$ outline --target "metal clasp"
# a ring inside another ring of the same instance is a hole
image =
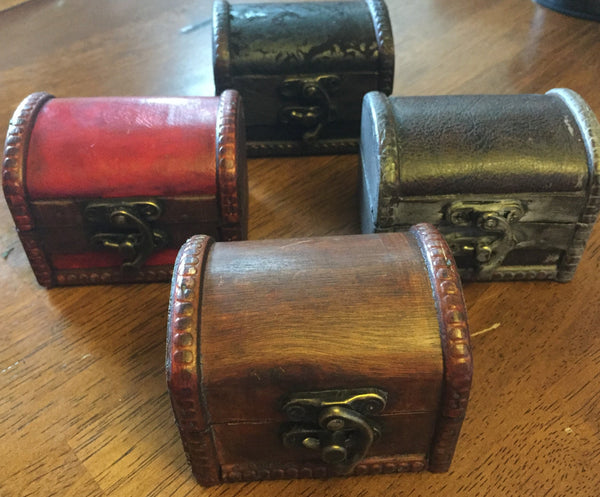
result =
[[[299,393],[291,395],[284,403],[282,409],[293,424],[286,427],[283,436],[283,445],[289,448],[303,447],[312,450],[320,451],[322,460],[333,466],[337,474],[349,474],[366,455],[372,443],[381,436],[381,428],[367,416],[379,414],[384,408],[387,400],[387,393],[374,387],[365,389],[339,390]]]
[[[449,233],[445,235],[449,245],[455,256],[466,255],[473,255],[478,265],[478,276],[482,279],[487,279],[504,260],[506,256],[518,243],[512,225],[521,219],[527,211],[521,201],[506,200],[492,202],[468,202],[458,201],[454,202],[447,208],[445,217],[447,222],[457,227],[474,228],[483,235],[470,232],[466,230]]]
[[[307,78],[289,78],[283,81],[280,86],[280,94],[287,99],[295,99],[300,101],[301,105],[283,107],[279,114],[279,119],[283,124],[295,126],[306,130],[303,134],[303,140],[307,142],[316,140],[324,127],[329,122],[333,122],[336,118],[336,112],[329,96],[339,90],[340,84],[340,77],[333,75],[322,75],[317,77]]]
[[[152,228],[150,224],[158,219],[162,213],[161,205],[153,200],[125,201],[119,199],[112,201],[106,201],[91,203],[86,206],[83,217],[90,226],[89,242],[95,248],[107,249],[118,253],[123,257],[122,270],[139,270],[150,255],[156,250],[165,246],[167,242],[166,234],[160,230]]]

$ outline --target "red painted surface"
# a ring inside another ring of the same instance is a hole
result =
[[[27,193],[32,200],[67,198],[161,196],[216,193],[216,156],[215,129],[219,97],[163,98],[109,97],[105,98],[86,98],[52,99],[45,104],[37,116],[29,145],[25,172]]]
[[[84,268],[98,268],[119,267],[123,261],[122,257],[115,253],[105,252],[89,252],[91,253],[71,254],[56,254],[51,256],[51,262],[53,267],[58,270]],[[177,249],[168,249],[153,254],[145,261],[144,266],[152,266],[173,265],[175,261],[178,251]]]

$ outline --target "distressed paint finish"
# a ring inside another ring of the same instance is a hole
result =
[[[380,93],[369,93],[364,100],[361,146],[362,168],[362,229],[365,233],[406,229],[410,225],[421,220],[433,223],[445,235],[464,278],[479,280],[544,279],[567,281],[572,278],[600,208],[598,143],[600,138],[600,126],[592,111],[581,97],[571,90],[557,89],[542,95],[481,95],[389,98]]]

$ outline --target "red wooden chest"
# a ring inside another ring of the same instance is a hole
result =
[[[247,236],[247,186],[243,116],[239,95],[234,91],[226,91],[219,97],[167,98],[125,97],[81,98],[54,98],[46,93],[33,93],[21,103],[10,122],[4,151],[3,172],[4,193],[20,238],[39,283],[44,286],[168,280],[179,247],[194,233],[203,232],[221,240],[240,240]]]

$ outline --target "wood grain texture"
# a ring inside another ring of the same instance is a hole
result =
[[[6,10],[13,7],[26,3],[32,0],[0,0],[0,11]]]
[[[316,452],[291,449],[280,442],[281,429],[288,420],[280,405],[284,396],[309,391],[376,388],[385,392],[385,409],[371,418],[382,427],[382,435],[353,470],[354,475],[430,470],[436,472],[448,471],[465,413],[472,379],[472,360],[465,306],[458,274],[450,250],[440,233],[431,225],[420,224],[405,232],[365,235],[300,238],[213,244],[213,240],[203,234],[192,238],[180,249],[171,290],[167,336],[167,378],[175,415],[194,474],[204,486],[220,482],[334,476],[340,468],[324,465]]]
[[[202,297],[200,337],[206,400],[214,423],[242,421],[283,421],[285,417],[274,400],[295,392],[341,388],[378,387],[389,393],[385,414],[437,410],[442,380],[442,359],[438,318],[428,274],[418,245],[412,236],[401,233],[396,236],[382,235],[285,239],[214,245],[207,258]]]
[[[0,334],[0,496],[120,496],[143,495],[236,496],[320,496],[333,497],[458,495],[463,496],[596,496],[600,485],[600,367],[600,297],[597,274],[600,269],[600,228],[594,229],[574,279],[569,283],[533,282],[469,284],[464,288],[471,326],[475,373],[469,406],[450,473],[365,476],[360,478],[241,483],[205,489],[196,484],[185,458],[166,391],[163,367],[169,284],[42,289],[36,283],[5,205],[0,205],[0,285],[2,330]],[[0,12],[0,137],[5,134],[10,115],[27,94],[41,90],[64,96],[124,95],[211,95],[210,1],[38,0]],[[388,0],[396,47],[395,95],[544,92],[556,86],[575,89],[599,115],[600,39],[599,23],[569,18],[525,0]],[[250,160],[249,235],[251,239],[357,233],[359,229],[357,202],[358,159],[353,156]]]

